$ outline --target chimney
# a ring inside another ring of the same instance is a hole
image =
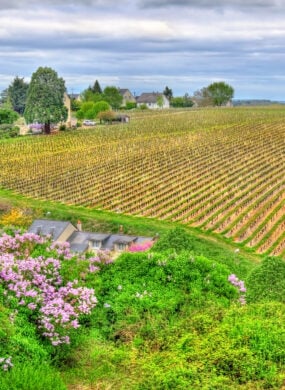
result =
[[[82,231],[82,225],[80,220],[78,220],[77,225],[77,227],[78,231]]]
[[[122,234],[123,234],[123,225],[120,225],[119,229],[119,233]]]

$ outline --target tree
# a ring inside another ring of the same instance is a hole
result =
[[[102,111],[97,115],[98,119],[100,119],[100,124],[103,120],[103,122],[113,123],[111,122],[116,118],[116,114],[111,110],[106,110],[108,111]]]
[[[94,106],[94,110],[96,114],[95,116],[97,116],[102,112],[110,111],[110,107],[109,103],[108,103],[105,101],[101,100],[101,101],[95,103]]]
[[[213,99],[208,88],[205,87],[201,89],[194,92],[194,99],[197,104],[199,107],[212,106],[213,104]]]
[[[6,105],[8,105],[8,88],[7,88],[3,90],[2,90],[0,94],[0,104],[1,106]]]
[[[163,93],[169,100],[170,102],[173,97],[173,94],[172,89],[171,89],[167,86],[166,86],[163,92]]]
[[[0,111],[0,124],[12,124],[18,119],[19,115],[13,110],[6,108],[1,108]]]
[[[171,100],[171,106],[176,108],[183,107],[192,107],[194,103],[193,102],[190,96],[186,93],[184,96],[174,97]]]
[[[92,88],[92,92],[95,94],[102,94],[102,90],[100,85],[98,81],[99,80],[96,80]]]
[[[92,101],[93,99],[94,92],[93,94],[92,88],[90,85],[88,88],[84,90],[81,94],[81,99],[83,102]]]
[[[107,101],[111,106],[114,109],[118,109],[122,104],[123,98],[118,89],[114,86],[108,86],[104,89],[103,94],[103,100]]]
[[[8,98],[14,110],[20,114],[21,115],[24,113],[27,96],[28,88],[29,88],[29,84],[24,81],[24,78],[20,78],[16,76],[12,83],[9,85],[7,93],[8,93]]]
[[[219,106],[223,105],[227,103],[232,99],[234,95],[234,88],[224,82],[215,82],[208,86],[207,89],[213,101],[214,105]]]
[[[159,95],[157,98],[156,102],[159,108],[162,108],[164,104],[164,100],[162,95]]]
[[[36,121],[44,124],[44,132],[49,135],[51,128],[51,124],[67,120],[67,109],[64,105],[64,94],[66,90],[64,80],[58,77],[57,73],[52,69],[48,67],[39,67],[37,71],[33,73],[29,87],[28,92],[26,106],[24,116],[27,122],[31,123]]]
[[[100,112],[110,110],[110,105],[105,101],[100,100],[102,101],[97,102],[89,101],[82,103],[81,107],[79,111],[77,111],[76,115],[77,119],[95,119],[96,117]]]

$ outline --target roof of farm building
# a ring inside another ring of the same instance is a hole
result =
[[[45,236],[50,235],[52,236],[53,241],[57,241],[66,230],[72,228],[70,233],[66,240],[70,245],[71,250],[74,252],[82,252],[87,251],[91,242],[99,242],[102,244],[100,249],[113,251],[115,244],[123,244],[127,245],[133,243],[141,243],[149,241],[153,241],[153,237],[138,236],[134,236],[119,234],[114,234],[108,233],[80,231],[69,222],[47,220],[41,219],[43,220],[35,220],[28,231],[37,234]]]
[[[152,93],[143,93],[138,97],[137,98],[137,103],[155,103],[157,102],[157,98],[163,96],[163,94],[162,93],[154,92]]]

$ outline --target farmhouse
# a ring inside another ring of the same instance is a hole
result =
[[[135,103],[136,101],[135,97],[133,95],[129,90],[130,89],[119,89],[119,93],[120,93],[123,99],[122,102],[122,106],[125,106],[127,102],[130,102]]]
[[[142,93],[137,99],[137,106],[139,107],[145,104],[148,108],[153,109],[158,109],[160,108],[165,109],[170,107],[170,103],[168,99],[164,94],[156,92],[157,93],[154,92],[150,93]]]
[[[69,222],[40,219],[34,221],[28,230],[28,232],[37,234],[43,236],[50,236],[54,242],[67,242],[70,244],[70,248],[73,252],[82,253],[88,251],[106,250],[114,252],[119,252],[127,250],[132,244],[141,244],[147,242],[153,241],[153,238],[141,236],[133,236],[121,234],[101,233],[82,231],[82,226],[79,220],[76,227]]]

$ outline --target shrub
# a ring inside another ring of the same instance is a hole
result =
[[[13,110],[7,108],[4,108],[0,109],[0,124],[13,124],[19,117],[18,113]]]
[[[100,122],[112,122],[112,120],[114,120],[116,116],[114,112],[110,110],[106,111],[99,112],[99,114],[97,116],[98,119],[100,119]]]
[[[135,102],[126,102],[126,107],[124,107],[128,110],[129,110],[133,109],[137,107],[137,103]]]
[[[19,130],[20,130],[18,126],[15,126],[11,124],[0,124],[0,138],[13,138],[19,136]]]
[[[285,265],[284,261],[280,258],[276,257],[267,257],[262,261],[261,265],[258,266],[252,271],[247,280],[248,291],[247,292],[247,298],[249,302],[274,301],[285,302]]]
[[[155,251],[163,251],[171,249],[178,253],[184,250],[188,251],[192,249],[191,239],[190,237],[183,228],[177,227],[171,230],[170,230],[160,238],[158,240],[153,247],[154,252]]]
[[[9,210],[4,214],[3,214],[0,220],[0,224],[4,226],[12,226],[23,227],[27,227],[32,223],[33,215],[27,211],[21,209],[15,208],[13,208]]]
[[[145,110],[149,108],[148,107],[145,103],[141,104],[140,103],[139,107],[141,110]]]

